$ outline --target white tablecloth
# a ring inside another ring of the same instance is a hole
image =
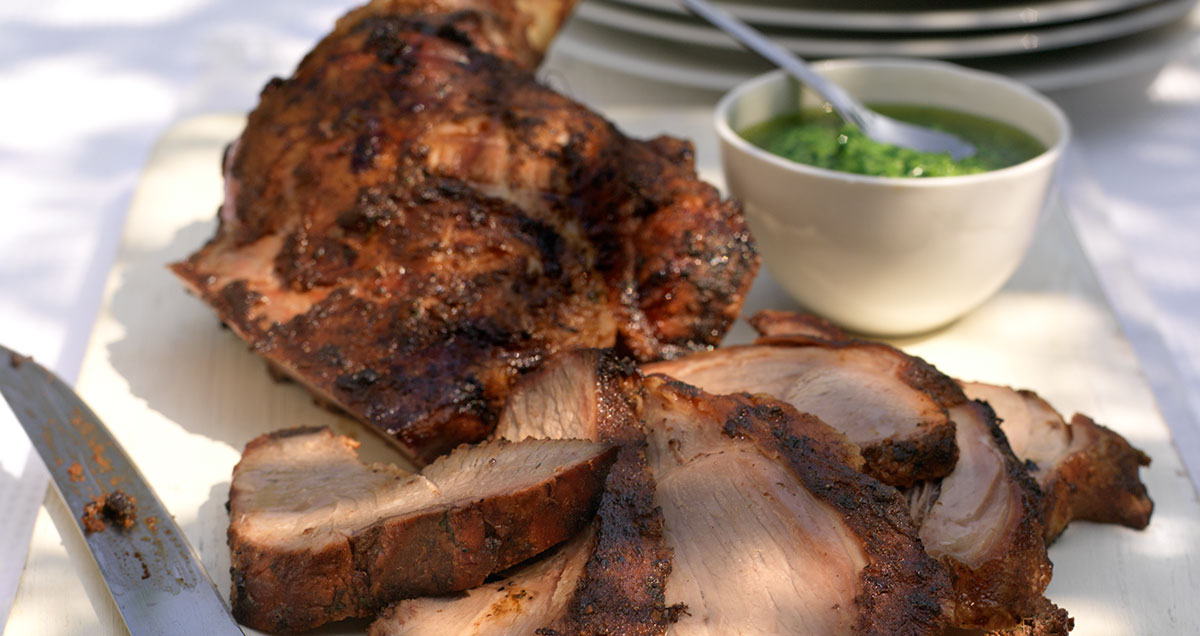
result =
[[[249,110],[268,77],[288,74],[302,55],[353,2],[328,0],[154,0],[8,0],[0,5],[0,259],[0,342],[31,355],[72,379],[78,368],[135,181],[154,140],[173,122],[201,112]],[[1195,422],[1200,419],[1200,165],[1200,44],[1183,48],[1165,67],[1152,73],[1051,95],[1066,108],[1076,129],[1076,150],[1064,186],[1082,237],[1154,387],[1194,477],[1200,458]],[[4,624],[26,553],[33,521],[46,489],[44,473],[7,409],[0,414],[0,543],[0,625]],[[551,64],[577,78],[588,72],[613,87],[612,100],[643,98],[636,82],[559,58]],[[674,99],[715,101],[716,95],[669,90]]]

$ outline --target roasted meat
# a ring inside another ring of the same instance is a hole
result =
[[[840,328],[826,320],[814,315],[787,311],[766,309],[757,312],[747,320],[759,334],[761,339],[768,339],[774,336],[781,336],[788,338],[799,336],[805,336],[835,341],[844,340],[849,337]]]
[[[376,1],[349,14],[303,61],[291,78],[268,84],[242,135],[225,156],[226,193],[216,237],[173,270],[253,349],[325,400],[384,433],[421,464],[460,444],[481,440],[491,432],[512,382],[553,352],[583,347],[614,347],[643,361],[713,346],[735,319],[759,263],[739,208],[696,178],[689,144],[673,139],[631,140],[602,117],[538,83],[530,72],[572,3],[568,0]]]
[[[660,625],[657,631],[627,630],[616,620],[604,631],[578,630],[578,624],[558,619],[565,606],[549,612],[547,634],[657,634],[798,633],[823,634],[937,634],[944,625],[950,586],[945,570],[922,550],[900,494],[855,470],[862,463],[856,447],[818,420],[773,400],[745,397],[717,397],[659,376],[641,381],[636,373],[597,352],[577,352],[559,356],[517,386],[497,432],[517,436],[579,434],[579,427],[595,430],[614,410],[634,413],[648,435],[645,456],[655,489],[651,504],[654,515],[619,519],[628,529],[648,525],[662,535],[675,560],[664,591],[667,616],[677,621]],[[505,601],[498,586],[455,600],[404,602],[391,613],[391,620],[411,625],[411,631],[385,631],[381,624],[378,633],[426,634],[416,625],[437,625],[440,634],[500,634],[500,625],[537,623],[497,611]],[[557,563],[524,568],[509,581],[521,591],[563,589],[562,573],[570,569]],[[639,535],[605,526],[605,506],[631,499],[627,494],[609,500],[606,492],[596,527],[614,543],[635,547]],[[610,578],[621,596],[640,593],[646,577]],[[627,566],[625,558],[608,557],[588,564],[611,573]],[[612,596],[599,595],[583,609],[611,613]],[[527,611],[540,613],[550,605],[533,602]],[[591,572],[579,571],[582,590]],[[625,557],[641,556],[639,550],[625,549]],[[608,478],[611,489],[620,459]],[[564,563],[579,562],[560,555]]]
[[[1069,616],[1067,612],[1047,599],[1042,598],[1033,610],[1031,615],[1023,618],[1017,625],[1005,629],[990,631],[987,636],[1065,636],[1071,632],[1074,627],[1074,619]]]
[[[755,346],[819,346],[841,349],[862,347],[885,359],[906,359],[911,362],[897,366],[913,370],[909,373],[953,422],[958,461],[946,477],[918,482],[905,491],[926,550],[950,570],[954,584],[953,625],[973,629],[1008,629],[1043,612],[1047,602],[1041,595],[1051,579],[1051,564],[1045,551],[1039,489],[1012,451],[990,406],[969,400],[957,383],[921,360],[884,345],[855,340],[822,320],[786,312],[760,312],[750,321],[762,335]],[[841,428],[862,402],[853,397],[883,382],[865,371],[821,386],[822,401],[841,406],[844,412],[820,412],[821,417]],[[777,396],[790,402],[790,394]]]
[[[636,412],[641,402],[641,379],[634,365],[620,362],[610,351],[582,350],[556,355],[534,373],[523,378],[514,389],[495,434],[503,438],[594,438],[619,443],[621,448],[608,476],[596,518],[585,537],[573,540],[554,555],[512,571],[500,582],[477,588],[464,597],[406,600],[389,609],[371,628],[372,635],[409,634],[416,636],[504,636],[535,633],[568,636],[661,636],[684,608],[666,605],[664,587],[672,568],[672,555],[664,540],[662,514],[654,499],[655,484],[645,461],[645,434]]]
[[[815,415],[838,430],[861,448],[865,461],[864,472],[896,487],[907,487],[918,481],[945,476],[952,470],[958,457],[954,425],[937,397],[946,380],[924,362],[883,344],[850,340],[830,341],[805,335],[778,336],[760,344],[725,347],[643,367],[647,373],[662,373],[716,394],[765,393]]]
[[[538,560],[507,573],[499,580],[471,589],[463,595],[421,598],[403,601],[387,608],[369,628],[368,636],[534,636],[538,634],[556,634],[545,630],[550,621],[571,614],[570,605],[576,597],[575,593],[595,544],[595,529],[590,527],[565,544]],[[616,635],[632,634],[637,632],[610,631],[606,633]],[[560,636],[576,636],[570,632],[562,632]]]
[[[1046,542],[1052,542],[1073,519],[1120,524],[1140,530],[1148,524],[1154,506],[1138,476],[1139,468],[1150,464],[1150,457],[1129,444],[1122,436],[1082,415],[1076,413],[1069,424],[1047,402],[1031,391],[980,383],[963,383],[964,391],[971,397],[988,402],[1001,419],[1001,426],[1016,456],[1024,461],[1041,488]]]
[[[1045,546],[1039,506],[1040,500],[1036,485],[1010,450],[992,410],[986,404],[968,400],[960,394],[962,401],[947,408],[956,425],[956,439],[960,455],[958,464],[948,477],[918,484],[907,491],[911,513],[919,528],[919,534],[929,554],[939,559],[951,571],[955,595],[953,619],[954,626],[977,629],[1004,629],[1037,614],[1043,603],[1042,593],[1051,580],[1052,568]]]
[[[594,523],[596,536],[567,612],[550,618],[546,627],[555,633],[588,636],[619,634],[626,636],[654,636],[663,634],[682,608],[667,605],[664,586],[672,571],[673,555],[663,536],[663,517],[655,499],[656,483],[645,457],[646,439],[640,413],[643,397],[641,377],[635,366],[608,351],[588,350],[558,354],[540,370],[523,379],[513,391],[495,433],[502,438],[588,438],[618,444],[621,449],[605,483],[605,491]]]
[[[659,376],[647,378],[644,417],[649,435],[648,459],[658,486],[657,499],[663,511],[667,543],[675,552],[675,567],[666,589],[668,601],[682,603],[688,608],[670,632],[675,635],[774,634],[940,634],[951,585],[944,569],[922,549],[898,491],[858,472],[862,460],[856,447],[813,415],[800,414],[787,404],[763,397],[710,395],[691,386]]]
[[[365,465],[358,461],[353,440],[332,434],[328,429],[295,429],[262,436],[250,442],[234,472],[231,486],[229,540],[233,578],[232,608],[240,623],[271,632],[294,632],[350,616],[369,616],[394,600],[466,589],[481,584],[487,576],[525,560],[570,537],[589,522],[617,449],[609,444],[578,440],[530,440],[518,443],[501,441],[457,449],[414,475],[388,465]]]

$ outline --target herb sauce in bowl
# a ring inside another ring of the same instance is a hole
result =
[[[1021,163],[1044,152],[1046,147],[1024,131],[994,120],[956,111],[934,107],[896,104],[871,104],[873,110],[896,119],[956,134],[974,145],[977,153],[956,162],[948,153],[927,153],[872,141],[851,124],[845,123],[837,114],[821,109],[812,109],[780,116],[739,131],[743,138],[764,150],[793,161],[831,170],[883,177],[931,177],[968,175],[1000,169]]]

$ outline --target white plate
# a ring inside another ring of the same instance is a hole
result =
[[[861,34],[845,36],[810,31],[806,32],[776,30],[769,33],[771,39],[803,57],[850,57],[883,56],[927,57],[947,59],[1011,55],[1076,46],[1109,40],[1141,32],[1173,22],[1187,13],[1198,0],[1163,0],[1141,8],[1081,22],[1042,27],[944,37],[879,35],[864,38]],[[676,43],[741,51],[741,47],[733,39],[698,19],[683,16],[673,17],[619,5],[592,1],[579,5],[574,21],[583,21],[643,36],[664,40],[668,45]]]
[[[751,77],[771,69],[769,64],[746,52],[680,44],[668,45],[655,38],[638,35],[573,19],[555,44],[555,50],[565,56],[629,74],[672,84],[724,91]],[[1164,63],[1174,51],[1200,37],[1200,9],[1178,22],[1143,33],[1115,40],[1063,50],[1034,53],[1005,60],[958,60],[962,64],[1012,76],[1038,90],[1060,90],[1102,82],[1149,70]]]
[[[926,32],[970,31],[1021,27],[1081,20],[1135,8],[1158,0],[1051,0],[1001,3],[997,6],[969,7],[967,3],[910,3],[893,10],[881,10],[877,2],[797,2],[793,0],[757,0],[749,2],[727,1],[716,3],[743,20],[757,25],[854,31]],[[647,9],[678,14],[687,13],[677,0],[612,0]]]

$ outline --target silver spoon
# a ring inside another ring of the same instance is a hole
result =
[[[682,0],[684,5],[695,14],[711,23],[749,49],[783,69],[824,98],[842,119],[856,126],[869,138],[875,141],[925,152],[947,152],[956,160],[971,156],[976,152],[974,146],[955,135],[900,121],[872,111],[839,86],[816,73],[799,57],[770,41],[761,33],[704,0]]]

